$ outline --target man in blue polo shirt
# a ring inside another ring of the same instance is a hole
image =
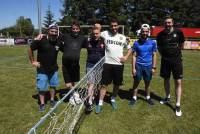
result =
[[[130,101],[129,104],[129,105],[133,106],[136,102],[137,98],[137,94],[138,90],[137,88],[142,78],[143,78],[145,85],[146,99],[149,105],[154,105],[154,103],[150,97],[150,82],[152,78],[152,74],[155,73],[156,65],[156,56],[157,48],[156,43],[152,40],[147,38],[150,31],[149,27],[141,27],[141,31],[139,40],[135,41],[133,46],[132,49],[133,54],[132,67],[132,73],[134,78],[133,91],[133,96]]]

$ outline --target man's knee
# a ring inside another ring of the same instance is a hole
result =
[[[65,85],[67,89],[71,89],[73,86],[73,84],[71,83],[66,83]]]
[[[106,90],[107,89],[107,85],[101,85],[101,89],[100,87],[101,90]]]

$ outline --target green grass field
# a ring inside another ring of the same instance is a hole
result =
[[[176,117],[173,110],[175,104],[174,91],[174,87],[172,83],[171,90],[172,101],[171,101],[170,105],[159,105],[159,99],[164,96],[163,82],[159,75],[160,59],[158,55],[157,73],[153,78],[151,86],[152,92],[152,96],[155,101],[156,105],[152,107],[149,107],[144,99],[143,82],[139,85],[139,99],[135,107],[131,108],[128,105],[128,100],[130,96],[130,90],[132,86],[131,66],[130,59],[125,66],[124,77],[125,85],[122,86],[117,99],[118,107],[118,111],[113,111],[109,103],[104,103],[103,112],[97,115],[93,112],[89,115],[84,115],[81,120],[77,129],[77,134],[153,134],[200,134],[200,90],[199,86],[200,82],[200,64],[199,60],[200,56],[200,51],[183,51],[184,67],[183,93],[182,100],[182,108],[183,116],[179,118]],[[0,134],[22,134],[27,133],[30,128],[38,122],[45,113],[38,112],[38,102],[34,97],[37,93],[35,87],[35,70],[29,62],[27,54],[27,46],[4,46],[0,48],[0,103]],[[86,51],[82,50],[80,65],[81,65],[81,74],[84,75],[85,67]],[[60,89],[64,87],[61,71],[60,68]],[[58,62],[61,69],[61,53],[58,58]],[[112,91],[110,86],[109,92]]]

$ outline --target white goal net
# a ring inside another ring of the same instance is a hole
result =
[[[88,78],[93,77],[95,81],[93,91],[94,89],[94,95],[97,95],[99,84],[101,80],[101,76],[103,67],[104,61],[105,58],[102,58],[79,82],[60,100],[57,103],[48,113],[41,118],[39,122],[34,125],[29,131],[28,134],[72,134],[75,127],[79,119],[83,113],[84,112],[83,108],[85,107],[84,103],[86,100],[88,96],[88,89],[87,91],[88,83]]]

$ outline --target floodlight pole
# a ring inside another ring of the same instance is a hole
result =
[[[42,32],[41,27],[41,0],[37,0],[37,4],[38,14],[38,24],[39,34],[43,33]]]

